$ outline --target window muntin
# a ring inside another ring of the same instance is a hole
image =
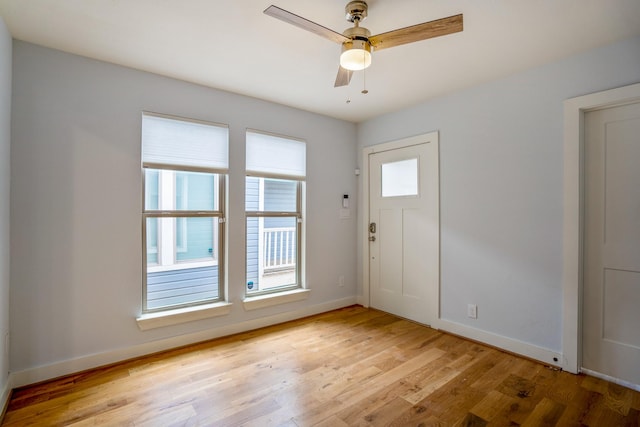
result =
[[[246,161],[247,175],[245,184],[246,234],[246,292],[248,296],[279,292],[302,287],[302,272],[303,248],[301,244],[303,231],[303,206],[306,166],[306,144],[300,141],[253,131],[248,131],[247,136],[247,154]]]
[[[142,144],[143,148],[144,200],[143,215],[144,261],[143,312],[152,312],[213,302],[223,299],[223,253],[218,250],[224,247],[224,197],[227,160],[223,159],[228,153],[228,129],[223,126],[165,117],[144,113],[143,118]]]

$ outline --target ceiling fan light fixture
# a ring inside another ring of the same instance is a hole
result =
[[[371,55],[371,46],[367,40],[351,40],[353,41],[343,43],[342,52],[340,56],[340,66],[348,70],[355,71],[360,71],[370,66],[372,58]]]
[[[265,14],[321,36],[327,39],[342,45],[339,68],[334,87],[339,87],[348,85],[354,71],[363,70],[371,65],[371,52],[373,47],[375,51],[463,31],[463,15],[459,14],[390,31],[372,36],[369,30],[359,25],[368,16],[368,6],[365,0],[353,0],[348,2],[345,8],[347,21],[353,23],[353,27],[346,29],[342,34],[288,11],[272,5],[264,10]]]

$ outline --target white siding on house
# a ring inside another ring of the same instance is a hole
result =
[[[218,265],[213,266],[148,273],[147,282],[147,308],[150,310],[169,307],[173,305],[177,305],[215,299],[219,297],[218,288],[219,277],[218,272]]]

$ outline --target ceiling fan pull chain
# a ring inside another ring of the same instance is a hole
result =
[[[360,92],[363,94],[367,94],[368,92],[368,90],[366,88],[366,68],[362,70],[363,72],[363,90]],[[363,52],[363,58],[364,56],[364,50]]]

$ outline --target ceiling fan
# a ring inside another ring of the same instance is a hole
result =
[[[334,87],[349,85],[353,71],[363,70],[371,64],[371,52],[400,45],[463,31],[463,15],[460,14],[403,28],[372,36],[369,30],[359,25],[368,16],[368,4],[364,1],[350,1],[345,8],[347,22],[352,22],[354,26],[347,29],[341,34],[307,19],[273,5],[264,10],[265,14],[319,35],[342,45],[342,52],[340,58],[340,65]]]

